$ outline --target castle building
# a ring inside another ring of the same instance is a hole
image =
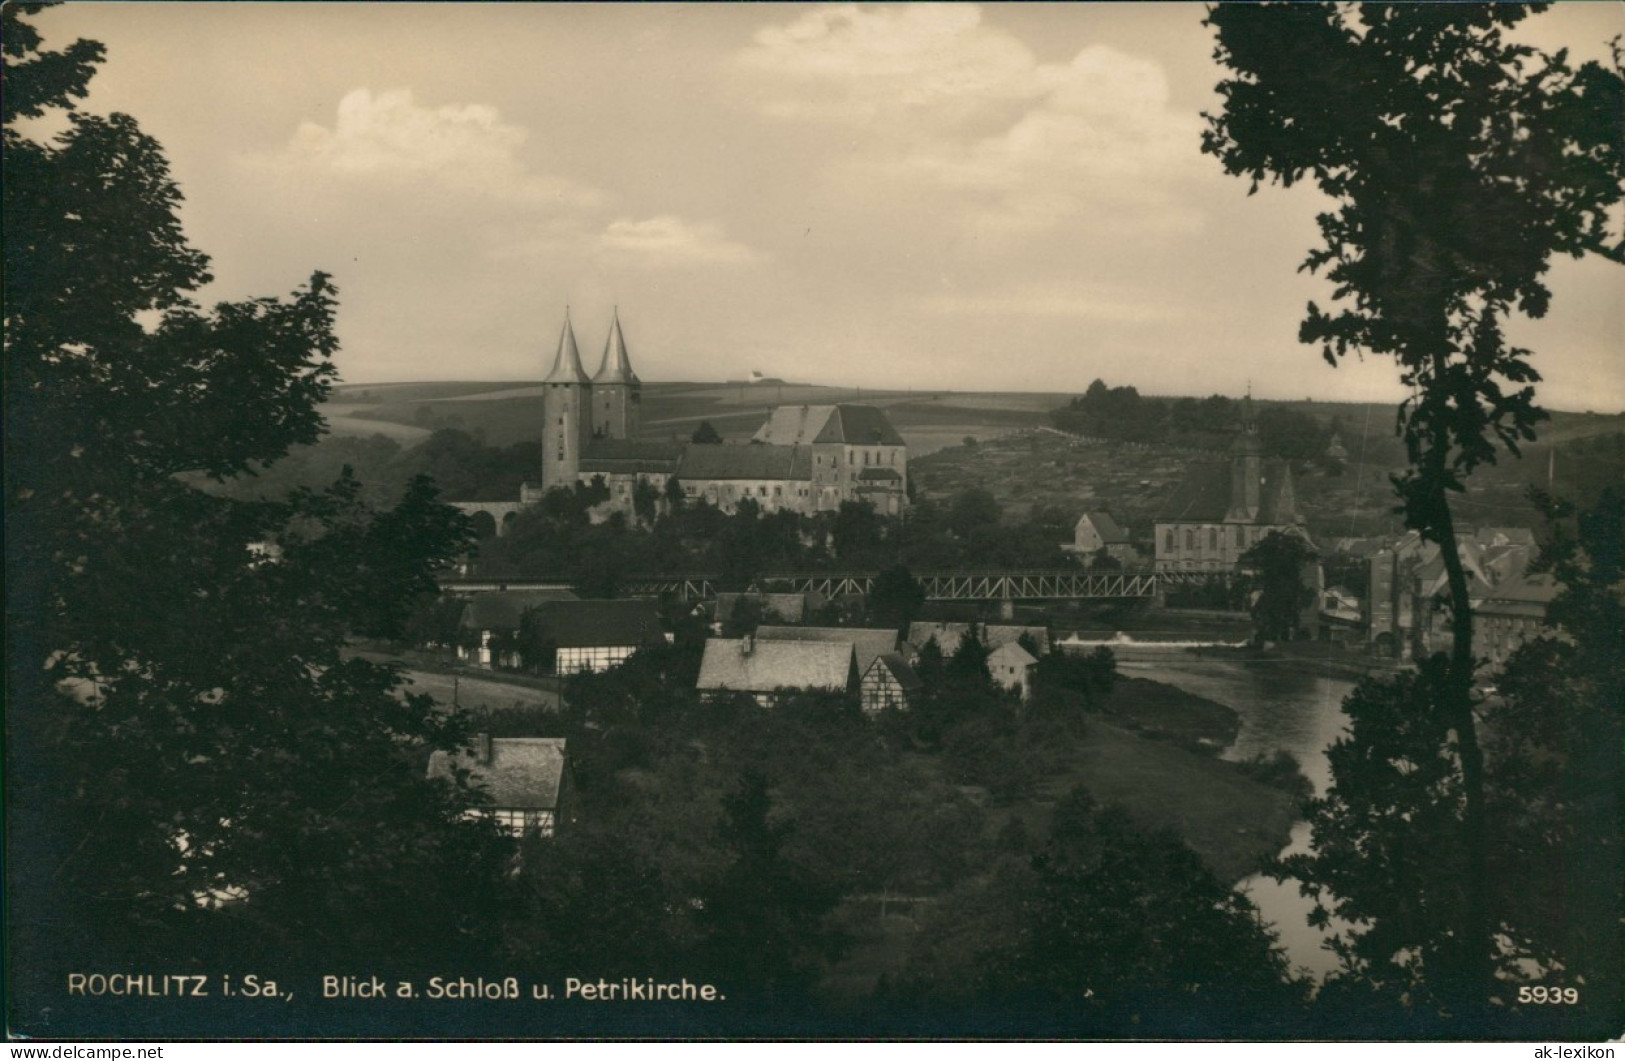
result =
[[[1229,462],[1194,464],[1155,516],[1155,566],[1158,571],[1235,572],[1242,555],[1273,531],[1304,533],[1298,526],[1290,465],[1286,460],[1264,459],[1250,400],[1244,400],[1243,425],[1233,444]]]
[[[731,514],[747,499],[766,511],[788,510],[805,514],[837,510],[844,501],[867,501],[882,515],[898,515],[907,505],[907,446],[880,408],[853,404],[784,406],[774,410],[749,444],[692,445],[641,439],[641,383],[634,370],[617,311],[613,318],[598,371],[589,377],[583,365],[573,327],[567,311],[553,363],[543,382],[542,464],[538,483],[524,483],[517,507],[539,502],[548,490],[601,480],[611,492],[607,505],[633,516],[641,486],[645,498],[665,498],[675,479],[686,498],[710,503]],[[459,503],[465,509],[491,510],[493,503]]]

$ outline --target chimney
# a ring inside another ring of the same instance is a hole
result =
[[[489,732],[480,732],[474,736],[474,748],[476,760],[482,765],[490,765],[492,758],[492,741]]]

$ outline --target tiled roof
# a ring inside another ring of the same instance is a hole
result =
[[[868,405],[837,405],[833,415],[826,422],[814,441],[818,443],[843,443],[851,445],[871,444],[901,446],[904,441],[881,410]]]
[[[467,750],[452,754],[438,750],[430,756],[427,777],[450,779],[453,770],[459,768],[469,770],[473,783],[484,786],[495,809],[548,810],[556,808],[563,781],[566,759],[566,740],[562,738],[490,738],[490,762],[481,762],[475,751]]]
[[[773,444],[842,443],[854,445],[871,444],[900,446],[906,444],[880,409],[865,405],[805,405],[776,407],[754,437],[755,441]]]
[[[749,444],[745,445],[723,444],[718,445],[691,445],[683,451],[677,474],[680,480],[691,481],[738,479],[745,480],[812,480],[812,453],[806,446]]]
[[[885,481],[894,482],[901,481],[902,475],[893,468],[876,468],[870,467],[860,472],[858,477],[860,481]]]
[[[1014,642],[1006,642],[993,649],[987,660],[989,666],[1015,667],[1019,668],[1029,666],[1037,662],[1035,658],[1018,644]]]
[[[576,594],[565,588],[552,589],[515,591],[485,592],[475,594],[463,610],[460,625],[466,629],[479,630],[517,630],[523,612],[551,602],[578,600]]]
[[[898,639],[896,632],[890,629],[785,626],[763,625],[756,630],[757,640],[796,641],[814,641],[851,644],[855,650],[857,668],[860,674],[866,672],[873,660],[882,654],[896,652]]]
[[[1556,597],[1561,588],[1548,572],[1529,576],[1513,578],[1489,589],[1483,596],[1483,605],[1487,610],[1501,604],[1535,604],[1544,607]]]
[[[675,472],[682,454],[682,446],[667,442],[623,439],[592,439],[586,444],[580,464],[581,472],[598,473]]]
[[[780,688],[807,688],[845,691],[851,686],[855,672],[852,645],[848,642],[789,641],[712,638],[706,642],[697,687],[703,691],[731,690],[754,693],[770,692]]]
[[[1199,462],[1191,466],[1182,481],[1160,507],[1155,517],[1157,523],[1180,522],[1223,523],[1232,506],[1232,462]],[[1290,525],[1294,522],[1283,497],[1290,475],[1288,463],[1280,460],[1262,460],[1260,466],[1262,481],[1259,512],[1254,524],[1266,526]]]
[[[1092,524],[1096,532],[1105,544],[1127,544],[1130,540],[1127,533],[1113,518],[1110,514],[1103,512],[1089,512],[1080,517],[1080,524],[1086,519]]]
[[[555,645],[562,648],[589,647],[611,647],[654,644],[665,640],[655,603],[644,600],[575,600],[549,602],[537,608],[540,627]]]
[[[911,692],[923,688],[923,683],[917,674],[902,656],[896,653],[887,653],[876,657],[869,669],[882,668],[891,675],[905,692]],[[862,672],[867,675],[869,670]]]

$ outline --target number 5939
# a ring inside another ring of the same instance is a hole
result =
[[[1572,987],[1525,986],[1518,987],[1518,1002],[1524,1003],[1575,1005],[1579,1000],[1579,990]]]

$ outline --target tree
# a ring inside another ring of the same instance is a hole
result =
[[[1304,610],[1315,603],[1315,590],[1303,580],[1304,568],[1315,561],[1316,552],[1300,535],[1273,531],[1242,555],[1239,562],[1242,569],[1252,573],[1258,583],[1258,596],[1251,608],[1258,642],[1287,641],[1294,639],[1300,627]]]
[[[907,568],[899,565],[884,569],[876,578],[868,598],[870,621],[896,629],[905,629],[925,602],[925,589],[912,577]]]
[[[692,434],[690,441],[694,444],[708,445],[721,444],[724,440],[709,421],[702,421]]]
[[[1463,808],[1459,841],[1439,850],[1439,857],[1460,859],[1468,889],[1459,905],[1433,908],[1470,950],[1447,991],[1457,1012],[1483,1008],[1493,996],[1494,931],[1488,900],[1484,765],[1474,712],[1471,608],[1449,500],[1476,466],[1495,461],[1497,442],[1516,454],[1543,415],[1534,403],[1537,374],[1526,351],[1504,343],[1503,322],[1514,313],[1543,317],[1551,299],[1543,278],[1552,254],[1594,254],[1625,262],[1625,242],[1610,227],[1610,212],[1624,196],[1625,154],[1617,129],[1625,77],[1592,62],[1571,68],[1564,53],[1550,57],[1502,37],[1533,10],[1528,5],[1279,5],[1216,5],[1206,21],[1217,32],[1216,58],[1234,74],[1218,86],[1225,110],[1210,118],[1202,149],[1251,182],[1313,180],[1334,203],[1318,220],[1323,242],[1303,264],[1335,283],[1333,312],[1311,303],[1299,334],[1331,363],[1358,351],[1393,356],[1413,397],[1400,406],[1397,429],[1405,444],[1409,468],[1393,479],[1408,525],[1440,546],[1449,585],[1453,640],[1447,668],[1428,688],[1438,698],[1461,777]]]
[[[198,480],[229,480],[317,438],[333,370],[335,289],[321,272],[287,299],[262,298],[200,310],[190,296],[208,280],[206,256],[186,245],[176,211],[181,198],[160,148],[128,115],[94,116],[75,111],[102,50],[88,41],[47,53],[30,21],[38,5],[7,5],[4,15],[6,460],[8,711],[7,782],[14,850],[28,852],[9,882],[23,990],[59,990],[61,969],[159,960],[174,968],[204,961],[348,957],[408,962],[427,951],[469,956],[492,942],[504,844],[490,826],[461,820],[473,800],[465,786],[425,780],[426,753],[456,747],[467,735],[463,718],[436,712],[427,696],[397,697],[397,671],[341,654],[352,633],[401,634],[434,569],[471,545],[467,521],[439,504],[424,480],[390,513],[369,509],[353,476],[276,501],[235,501],[194,488]],[[64,117],[66,129],[49,143],[30,139],[15,120],[50,113]]]

